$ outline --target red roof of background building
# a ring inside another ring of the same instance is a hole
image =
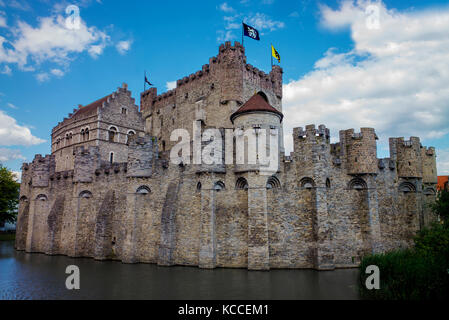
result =
[[[449,176],[438,176],[438,180],[437,187],[438,190],[442,190],[445,186],[445,184],[447,188],[448,180],[449,180]]]
[[[253,96],[242,106],[235,112],[231,115],[231,121],[233,122],[234,119],[237,115],[249,112],[260,111],[272,112],[280,116],[280,118],[281,122],[283,118],[283,114],[279,111],[273,107],[269,105],[267,101],[265,99],[261,94],[258,93]]]
[[[75,112],[73,116],[76,116],[84,114],[97,109],[98,107],[102,106],[103,102],[107,101],[107,100],[112,94],[109,95],[104,97],[86,106],[82,106]]]

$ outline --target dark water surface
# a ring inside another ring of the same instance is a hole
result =
[[[42,254],[30,254],[15,251],[13,242],[0,241],[0,299],[195,299],[359,299],[357,288],[358,269],[346,269],[324,272],[309,270],[273,270],[266,272],[248,271],[244,269],[224,269],[206,270],[190,267],[160,267],[149,264],[125,264],[111,261],[101,262],[90,259],[77,259],[61,256],[49,256]],[[68,265],[76,265],[80,268],[81,290],[67,290],[65,286],[66,277],[65,270]]]

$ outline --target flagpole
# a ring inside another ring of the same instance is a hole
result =
[[[145,82],[146,78],[146,69],[144,72],[144,93],[146,90],[146,80]]]
[[[271,69],[273,69],[273,46],[271,42],[270,54],[271,58]]]
[[[244,23],[242,19],[242,46],[244,46],[244,28],[243,23]]]

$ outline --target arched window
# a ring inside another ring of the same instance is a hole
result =
[[[424,195],[436,196],[434,195],[436,195],[436,191],[431,187],[429,187],[424,190]]]
[[[201,191],[202,186],[201,182],[198,182],[197,185],[196,189],[197,191]]]
[[[413,183],[409,182],[402,182],[399,186],[399,191],[402,192],[406,193],[411,192],[416,192],[416,187]]]
[[[93,197],[91,196],[93,196],[91,192],[87,190],[84,190],[86,191],[82,191],[79,195],[79,198],[83,198],[88,199]]]
[[[108,132],[109,136],[109,142],[117,142],[118,131],[116,127],[110,127]]]
[[[348,185],[348,189],[355,190],[365,190],[367,189],[367,185],[365,181],[361,178],[357,177],[358,178],[353,178],[353,179],[349,181]]]
[[[37,201],[46,201],[48,200],[47,196],[43,194],[39,194],[36,198]]]
[[[219,181],[214,184],[214,189],[215,191],[219,192],[225,189],[225,184],[221,181]]]
[[[241,177],[237,179],[235,188],[238,190],[248,190],[249,186],[248,187],[248,183],[246,179],[242,177]]]
[[[85,137],[85,133],[84,129],[81,129],[80,138],[80,142],[84,141]]]
[[[267,189],[277,189],[281,187],[281,185],[279,180],[276,176],[272,176],[268,178],[266,186]]]
[[[21,202],[28,202],[28,198],[26,196],[22,196],[19,200]]]
[[[151,191],[149,187],[147,186],[140,186],[136,191],[137,194],[147,195],[147,194],[151,193]]]
[[[86,128],[85,131],[85,140],[88,141],[89,139],[89,128]]]
[[[110,152],[109,161],[111,164],[114,162],[114,152]]]
[[[166,151],[166,143],[164,139],[162,142],[162,151]]]
[[[133,130],[129,130],[127,134],[127,143],[128,143],[130,138],[136,134]]]
[[[305,177],[300,180],[300,184],[301,188],[307,189],[311,189],[315,188],[315,183],[313,179],[308,177]]]
[[[331,182],[329,178],[327,178],[326,181],[326,188],[329,189],[331,188]]]

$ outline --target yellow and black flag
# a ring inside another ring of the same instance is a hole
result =
[[[275,46],[271,45],[272,51],[272,55],[279,63],[281,62],[281,58],[280,55],[274,47]]]

